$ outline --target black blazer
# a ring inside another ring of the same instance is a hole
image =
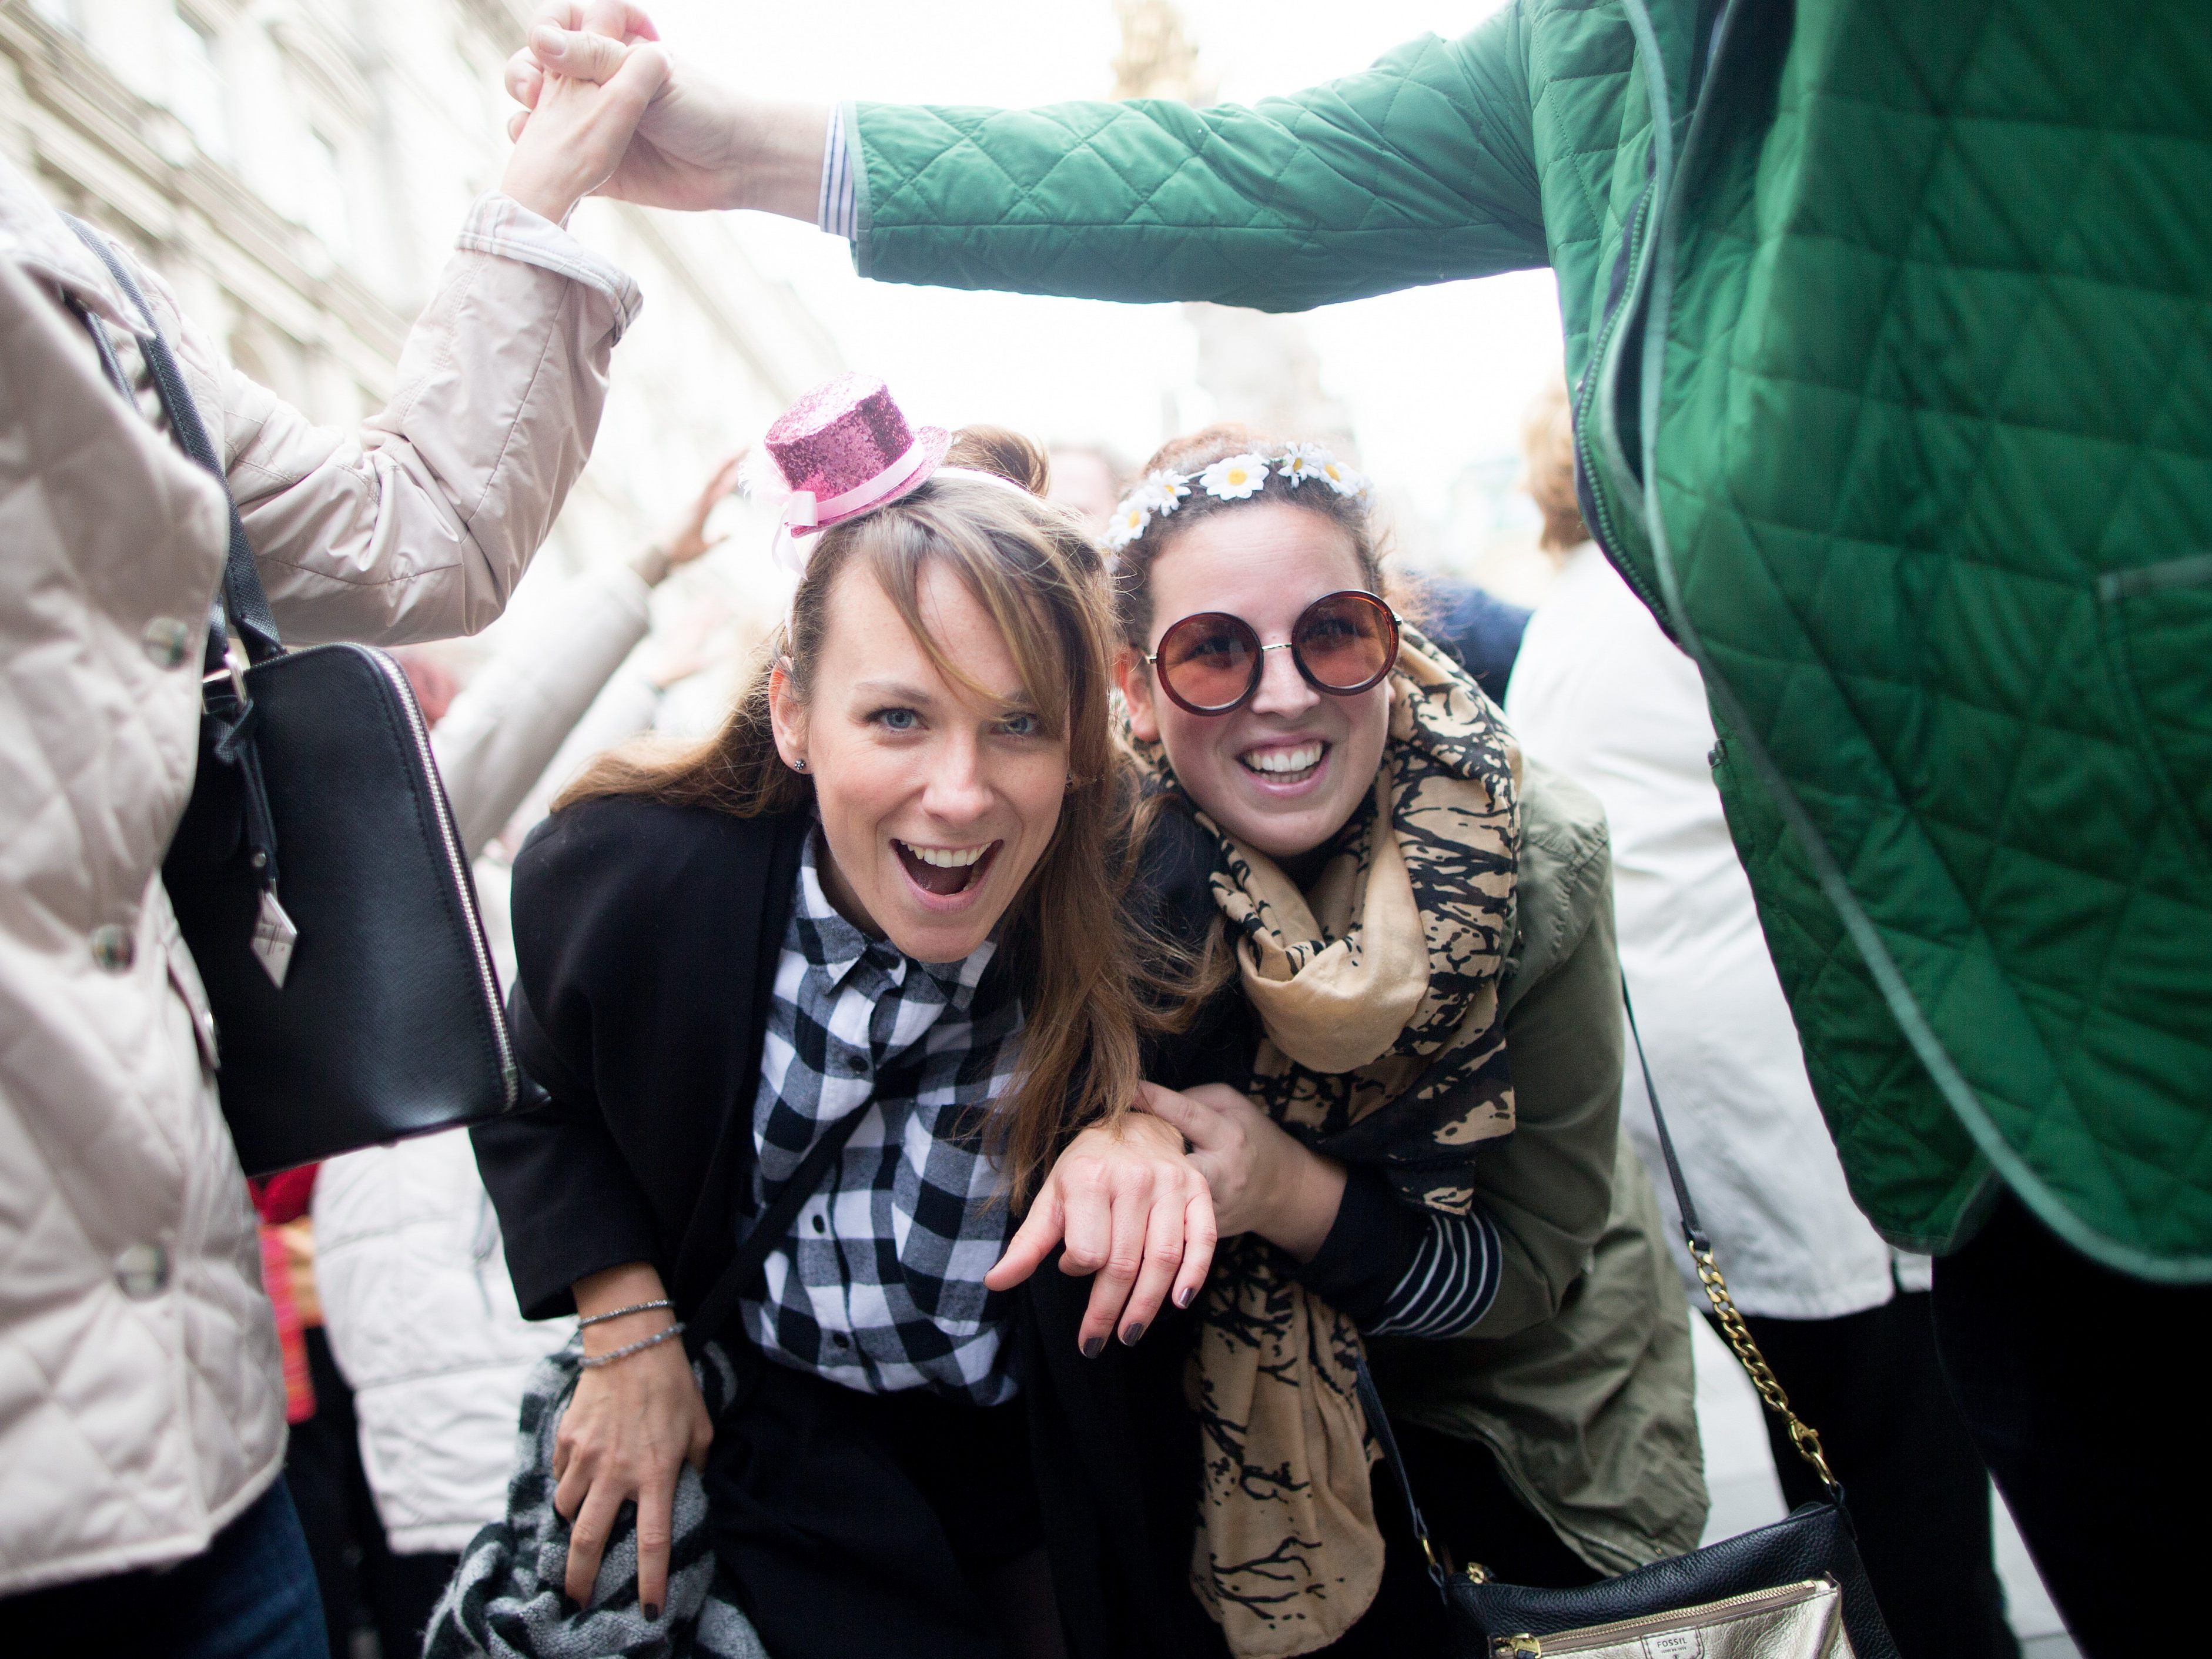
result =
[[[513,905],[518,970],[509,1009],[518,1060],[551,1103],[472,1130],[479,1164],[501,1218],[508,1265],[525,1316],[542,1319],[573,1310],[572,1283],[604,1268],[642,1260],[659,1267],[680,1316],[696,1309],[736,1248],[739,1194],[750,1162],[749,1109],[757,1086],[764,1020],[810,818],[795,815],[750,819],[620,798],[590,801],[547,818],[531,836],[515,865]]]
[[[573,1282],[608,1267],[646,1260],[659,1267],[680,1316],[698,1306],[735,1251],[766,1018],[811,812],[742,820],[710,810],[609,798],[557,812],[532,833],[515,865],[513,907],[519,971],[509,1010],[519,1059],[550,1103],[472,1130],[479,1165],[501,1218],[509,1268],[525,1314],[537,1319],[571,1311]],[[1064,1625],[1082,1656],[1223,1655],[1220,1636],[1187,1586],[1200,1452],[1194,1422],[1181,1399],[1191,1321],[1169,1307],[1136,1349],[1112,1343],[1097,1361],[1080,1358],[1075,1336],[1091,1285],[1058,1272],[1056,1261],[1042,1267],[1013,1297],[1010,1355],[1024,1397]],[[1156,1078],[1184,1084],[1206,1080],[1209,1045],[1195,1033],[1155,1047]],[[1173,911],[1204,900],[1204,870],[1172,859]]]

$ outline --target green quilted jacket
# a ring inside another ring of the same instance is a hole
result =
[[[860,269],[890,281],[1293,310],[1405,286],[1549,264],[1559,283],[1588,515],[1612,557],[1705,672],[1717,727],[1717,775],[1819,1092],[1858,1201],[1893,1242],[1941,1253],[1968,1234],[2004,1182],[2079,1249],[2142,1277],[2212,1279],[2212,7],[2186,0],[1516,0],[1462,40],[1413,41],[1361,75],[1249,108],[1086,102],[1028,111],[859,105],[848,118],[861,174]]]

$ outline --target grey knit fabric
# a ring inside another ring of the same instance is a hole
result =
[[[604,1555],[588,1607],[571,1608],[562,1593],[569,1528],[554,1509],[553,1450],[558,1421],[581,1373],[580,1339],[547,1358],[532,1372],[523,1397],[518,1426],[517,1461],[505,1518],[482,1528],[465,1550],[426,1632],[424,1659],[767,1659],[765,1650],[716,1566],[703,1482],[688,1465],[681,1470],[675,1499],[667,1599],[658,1620],[647,1620],[637,1598],[635,1511],[625,1504]],[[736,1373],[720,1347],[709,1343],[693,1367],[710,1415],[719,1417],[736,1392]]]

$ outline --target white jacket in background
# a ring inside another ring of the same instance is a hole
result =
[[[1897,1287],[1926,1288],[1926,1259],[1894,1255],[1854,1206],[1803,1066],[1802,1051],[1708,767],[1715,737],[1700,678],[1593,543],[1573,550],[1531,617],[1510,679],[1505,712],[1526,752],[1564,771],[1601,799],[1611,823],[1619,952],[1650,1066],[1692,1196],[1738,1304],[1747,1312],[1792,1318],[1828,1318],[1887,1303]],[[1632,1060],[1625,1073],[1623,1121],[1656,1176],[1664,1175],[1641,1072]],[[1679,1234],[1677,1208],[1668,1182],[1657,1179],[1673,1249],[1697,1305],[1704,1299]]]
[[[333,1357],[353,1390],[363,1466],[391,1548],[397,1553],[458,1553],[482,1525],[503,1515],[522,1386],[532,1366],[574,1334],[573,1321],[523,1322],[507,1275],[497,1225],[465,1130],[352,1153],[325,1163],[317,1176],[313,1208],[317,1248],[316,1280]]]
[[[0,160],[0,1596],[195,1556],[277,1475],[285,1447],[283,1382],[252,1211],[214,1088],[219,1037],[158,874],[195,775],[204,629],[228,543],[221,489],[104,379],[92,339],[65,300],[105,320],[141,384],[137,311],[28,179]],[[495,194],[473,207],[433,300],[405,343],[394,401],[356,432],[319,428],[232,368],[151,274],[139,275],[226,466],[265,586],[287,641],[424,639],[479,629],[499,613],[584,463],[604,404],[610,350],[638,306],[634,284],[556,226]]]
[[[313,1200],[319,1296],[333,1358],[354,1392],[362,1464],[392,1550],[398,1553],[458,1553],[480,1527],[504,1514],[522,1388],[532,1365],[572,1334],[572,1321],[524,1322],[507,1273],[497,1223],[464,1130],[332,1158],[320,1168]],[[453,700],[431,738],[454,815],[471,854],[477,854],[524,802],[588,708],[601,744],[614,744],[650,721],[651,699],[617,698],[635,716],[626,731],[605,726],[594,700],[648,631],[647,587],[627,566],[607,563],[576,579],[532,613],[514,617],[499,651]],[[505,862],[487,854],[475,861],[483,915],[504,984],[514,972]]]

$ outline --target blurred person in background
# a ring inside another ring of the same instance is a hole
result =
[[[1651,1073],[1690,1190],[1739,1308],[1795,1408],[1820,1435],[1829,1462],[1848,1489],[1866,1569],[1904,1659],[2010,1659],[2016,1651],[1994,1564],[1989,1480],[1946,1388],[1934,1342],[1927,1258],[1893,1250],[1854,1206],[1806,1073],[1797,1037],[1709,769],[1715,738],[1697,667],[1665,635],[1583,527],[1573,495],[1572,436],[1564,381],[1538,401],[1526,428],[1528,479],[1561,568],[1529,622],[1506,711],[1531,756],[1572,777],[1601,799],[1611,826],[1620,961]],[[1792,1506],[1820,1499],[1823,1488],[1776,1413],[1762,1412],[1784,1494]],[[1641,1067],[1627,1066],[1624,1120],[1652,1170],[1663,1167]],[[1695,1306],[1706,1303],[1680,1234],[1672,1188],[1660,1182],[1674,1251]]]
[[[567,1340],[571,1327],[522,1321],[507,1278],[497,1224],[465,1134],[454,1131],[362,1151],[259,1184],[284,1189],[263,1200],[264,1218],[276,1222],[286,1273],[276,1297],[281,1334],[287,1305],[295,1310],[310,1388],[308,1416],[295,1418],[285,1474],[313,1558],[332,1653],[343,1656],[357,1626],[373,1627],[386,1659],[418,1652],[430,1612],[469,1537],[502,1513],[523,1382],[532,1364]],[[465,682],[431,653],[410,647],[398,653],[431,731],[438,768],[477,882],[482,914],[503,986],[513,980],[506,863],[484,849],[521,805],[611,679],[648,635],[652,591],[725,539],[708,533],[708,519],[737,484],[738,459],[719,465],[680,522],[629,560],[600,563],[506,623],[493,655]],[[650,724],[653,700],[630,696],[604,714],[596,737],[611,745]],[[703,664],[696,651],[676,650],[638,674],[654,690]]]
[[[1112,511],[1127,489],[1130,470],[1105,447],[1090,444],[1055,444],[1048,449],[1050,474],[1048,499],[1076,513],[1093,538],[1103,538]]]
[[[1796,7],[1689,0],[1511,0],[1455,40],[1425,35],[1337,82],[1248,107],[1138,100],[1019,110],[854,103],[833,110],[732,94],[679,64],[611,189],[661,206],[783,212],[849,239],[861,274],[881,280],[1290,311],[1427,283],[1549,266],[1558,280],[1586,517],[1634,589],[1699,661],[1724,755],[1715,775],[1851,1195],[1889,1243],[1935,1255],[1933,1319],[1953,1391],[2078,1643],[2094,1655],[2134,1650],[2168,1586],[2193,1571],[2181,1514],[2212,1480],[2212,1453],[2191,1437],[2145,1432],[2139,1402],[2190,1395],[2182,1350],[2082,1341],[2081,1309],[2110,1330],[2195,1329],[2212,1315],[2212,35],[2201,0],[1930,7],[1913,0],[1808,0]],[[509,84],[526,106],[545,68],[591,76],[620,44],[560,26],[570,7],[534,28]]]
[[[251,1203],[216,1097],[217,1031],[160,877],[161,859],[194,786],[208,620],[229,544],[224,491],[151,419],[153,374],[174,373],[221,465],[285,639],[423,640],[480,629],[500,613],[591,451],[613,349],[639,305],[633,283],[561,225],[616,162],[666,64],[643,46],[601,84],[554,81],[544,128],[515,146],[499,188],[472,206],[437,289],[404,346],[394,401],[355,431],[321,428],[226,363],[217,343],[118,242],[88,246],[23,174],[0,160],[0,633],[9,672],[0,685],[0,1628],[11,1651],[306,1659],[325,1650],[313,1577],[281,1472],[286,1388]]]
[[[1503,704],[1531,612],[1500,599],[1477,584],[1443,577],[1429,577],[1421,583],[1420,599],[1425,624],[1438,644],[1447,646],[1492,702]]]
[[[1475,584],[1431,577],[1424,584],[1423,604],[1431,636],[1450,646],[1492,701],[1503,706],[1531,613],[1528,608],[1505,601]],[[1540,453],[1548,471],[1540,477],[1532,469],[1527,483],[1543,517],[1538,546],[1547,553],[1563,550],[1587,538],[1575,502],[1572,448],[1560,455],[1553,445],[1527,444],[1530,468]],[[1563,397],[1556,411],[1545,404],[1531,413],[1531,421],[1565,422],[1568,417]]]

